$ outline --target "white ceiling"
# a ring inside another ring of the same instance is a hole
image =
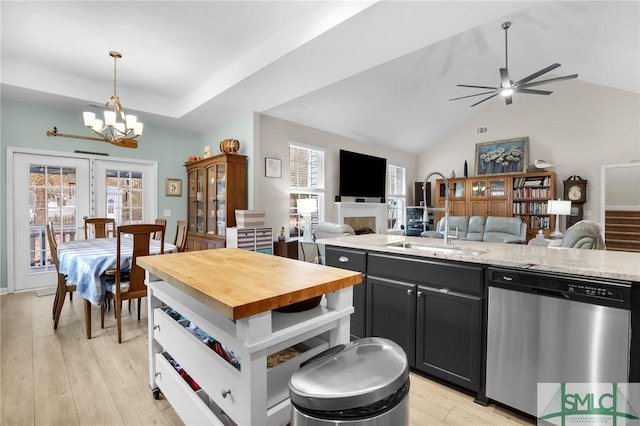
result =
[[[567,2],[481,1],[278,1],[104,1],[1,1],[1,83],[2,97],[79,111],[88,110],[88,104],[103,106],[112,92],[113,63],[107,51],[118,50],[124,55],[118,62],[118,93],[125,108],[144,122],[207,132],[243,113],[255,111],[362,140],[414,153],[420,152],[489,102],[504,102],[498,97],[472,108],[468,106],[483,97],[449,102],[450,98],[477,93],[474,89],[460,88],[455,84],[499,85],[499,68],[505,64],[503,21],[513,22],[509,34],[509,74],[514,81],[558,61],[562,66],[542,78],[578,73],[580,80],[640,94],[640,1],[571,1]],[[561,92],[564,81],[535,88]],[[514,94],[514,104],[522,97],[535,95]]]

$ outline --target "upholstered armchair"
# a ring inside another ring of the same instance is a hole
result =
[[[579,249],[595,249],[604,250],[606,247],[602,235],[602,231],[599,223],[591,220],[583,220],[576,223],[565,231],[563,238],[559,240],[552,240],[541,238],[536,238],[529,241],[529,245],[545,245],[551,247],[578,248]]]
[[[314,237],[317,244],[318,251],[319,263],[325,264],[325,245],[321,243],[320,239],[355,235],[355,231],[350,225],[328,222],[323,222],[317,225],[314,235]]]

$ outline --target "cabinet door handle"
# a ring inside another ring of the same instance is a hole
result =
[[[418,291],[417,293],[417,297],[422,297],[423,293],[422,291]]]
[[[338,260],[338,261],[342,263],[346,263],[349,262],[349,258],[345,256],[340,256]]]
[[[221,393],[222,397],[225,398],[229,395],[231,394],[231,390],[229,389],[225,390],[222,390]]]
[[[408,295],[412,295],[413,293],[413,289],[408,289],[407,292]]]

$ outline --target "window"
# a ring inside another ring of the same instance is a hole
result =
[[[117,224],[126,224],[143,223],[142,185],[143,181],[141,172],[117,170],[110,169],[106,171],[106,204],[105,209],[107,216],[115,219]]]
[[[317,211],[310,214],[311,228],[313,233],[318,223],[323,220],[324,202],[324,151],[316,148],[290,143],[289,152],[289,168],[290,192],[289,205],[289,234],[291,238],[302,237],[308,214],[304,217],[298,210],[297,205],[299,199],[316,199]]]
[[[388,165],[387,176],[388,211],[388,230],[400,230],[405,221],[406,193],[406,169],[398,166]]]

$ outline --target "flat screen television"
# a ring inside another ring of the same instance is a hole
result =
[[[342,196],[385,198],[386,192],[386,183],[387,159],[368,155],[344,150],[340,150],[339,177],[339,195]]]

